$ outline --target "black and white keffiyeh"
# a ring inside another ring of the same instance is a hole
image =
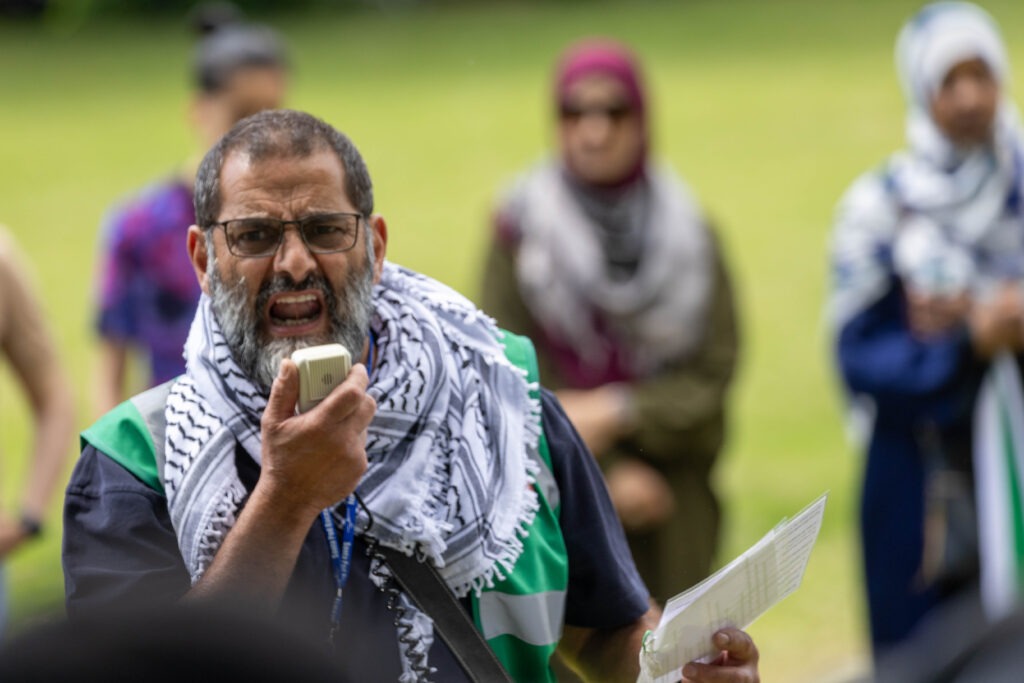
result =
[[[540,422],[538,401],[531,396],[525,374],[506,360],[495,324],[464,297],[434,280],[386,262],[381,282],[374,288],[374,316],[371,324],[376,340],[376,361],[369,392],[379,404],[367,440],[369,467],[357,490],[373,517],[372,536],[388,547],[428,557],[457,596],[480,590],[510,571],[523,548],[521,538],[540,505],[534,489]],[[261,455],[260,420],[267,399],[238,368],[204,294],[186,345],[187,372],[173,388],[167,404],[166,462],[163,475],[171,517],[183,556],[194,583],[202,576],[234,522],[246,492],[233,463],[236,442],[259,464]],[[357,528],[365,532],[370,520],[361,509]]]

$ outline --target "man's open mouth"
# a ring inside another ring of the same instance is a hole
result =
[[[272,301],[268,309],[269,320],[273,326],[294,327],[305,325],[314,322],[319,319],[323,311],[323,302],[321,297],[314,293],[298,293],[294,294],[281,294]]]

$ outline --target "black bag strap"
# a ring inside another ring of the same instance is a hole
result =
[[[429,562],[421,562],[396,550],[380,545],[377,549],[384,557],[395,579],[416,605],[434,621],[437,632],[446,643],[470,679],[478,683],[513,683],[511,678],[475,626],[464,608]]]

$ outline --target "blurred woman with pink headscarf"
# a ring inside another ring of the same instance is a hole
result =
[[[482,285],[481,306],[505,328],[531,337],[537,346],[542,382],[553,389],[585,442],[602,464],[613,502],[626,530],[637,566],[656,599],[664,600],[705,577],[712,566],[718,533],[719,505],[709,479],[726,434],[725,402],[737,359],[738,334],[731,287],[718,242],[692,193],[670,168],[651,159],[648,101],[639,65],[629,49],[608,39],[589,39],[568,47],[557,64],[553,91],[559,154],[541,161],[514,180],[498,204]]]

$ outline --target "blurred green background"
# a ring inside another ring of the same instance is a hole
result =
[[[738,288],[745,347],[733,399],[731,438],[716,477],[727,506],[722,565],[825,490],[831,491],[824,526],[801,588],[750,629],[761,647],[763,680],[797,682],[845,681],[868,666],[855,522],[861,457],[845,438],[841,401],[831,362],[824,312],[827,243],[834,205],[847,184],[903,142],[903,105],[891,58],[896,30],[919,3],[900,0],[825,3],[818,0],[664,0],[550,2],[331,4],[306,1],[300,10],[249,13],[278,27],[290,44],[296,69],[289,104],[321,116],[351,135],[365,155],[376,185],[378,210],[389,219],[389,258],[441,279],[475,298],[491,199],[511,174],[546,152],[552,139],[549,98],[552,61],[567,41],[590,34],[612,35],[633,45],[644,62],[651,90],[655,150],[685,176],[718,224]],[[0,20],[0,220],[11,228],[28,256],[77,396],[81,428],[94,418],[89,381],[94,352],[91,316],[98,226],[109,204],[173,168],[196,149],[187,122],[189,34],[179,13],[103,12],[67,1],[43,21]],[[9,564],[15,630],[60,610],[59,495],[46,537],[19,552]],[[0,501],[14,508],[29,443],[28,411],[6,368],[0,374]],[[1013,63],[1024,66],[1024,4],[1002,0],[985,3],[1003,26]]]

